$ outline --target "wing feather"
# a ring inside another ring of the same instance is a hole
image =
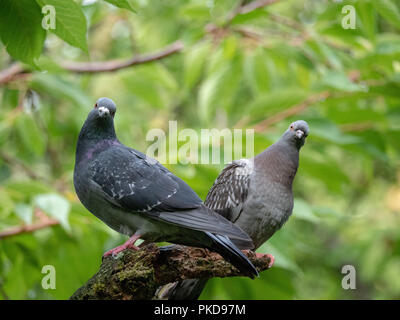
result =
[[[240,159],[232,162],[225,167],[215,181],[208,193],[205,201],[205,205],[217,212],[234,223],[238,218],[242,210],[242,206],[246,199],[247,198],[251,175],[254,165],[252,160]]]
[[[124,209],[137,212],[164,211],[175,211],[193,209],[198,207],[202,204],[202,200],[198,196],[185,182],[174,175],[155,160],[148,158],[141,152],[122,146],[115,146],[103,152],[91,163],[90,168],[91,179],[110,197]]]

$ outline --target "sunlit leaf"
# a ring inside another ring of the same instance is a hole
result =
[[[55,13],[55,28],[49,27],[49,30],[65,41],[73,46],[77,47],[88,53],[87,38],[86,40],[87,25],[85,17],[80,6],[73,1],[57,0],[35,0],[42,8],[45,6],[53,6]],[[46,14],[51,15],[51,10]]]
[[[39,195],[34,198],[34,202],[38,207],[51,216],[58,220],[65,230],[70,231],[70,227],[68,217],[70,210],[70,205],[68,201],[64,198],[56,194],[42,194],[44,195]]]

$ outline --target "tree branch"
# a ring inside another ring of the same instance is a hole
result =
[[[111,72],[116,71],[121,69],[162,59],[183,50],[184,46],[182,41],[178,40],[161,50],[157,52],[141,56],[135,56],[127,60],[113,60],[101,62],[75,62],[69,61],[60,63],[61,68],[67,71],[78,73],[88,73]],[[0,85],[10,82],[19,76],[31,73],[20,63],[15,63],[8,68],[0,72]]]
[[[326,99],[332,94],[326,91],[313,95],[309,97],[302,102],[289,108],[277,113],[255,125],[254,128],[255,132],[262,132],[272,125],[281,121],[291,116],[299,114],[306,110],[309,106]]]
[[[65,70],[78,73],[90,73],[107,72],[111,72],[115,71],[132,66],[146,63],[158,60],[164,58],[180,51],[184,48],[183,42],[179,40],[166,47],[162,50],[158,52],[144,56],[139,56],[126,60],[112,60],[104,62],[65,62],[60,64]]]
[[[39,210],[36,210],[35,214],[39,219],[39,221],[32,224],[13,227],[7,229],[0,232],[0,239],[2,239],[13,236],[21,234],[33,232],[38,230],[59,224],[59,221],[53,218],[48,217],[45,213]]]
[[[281,0],[259,0],[257,1],[253,1],[245,5],[240,7],[237,13],[240,14],[246,14],[257,9],[273,4]]]
[[[71,300],[106,299],[116,299],[129,300],[152,299],[158,287],[173,282],[180,280],[198,278],[243,276],[237,269],[218,254],[205,249],[175,245],[163,247],[158,247],[154,244],[150,244],[137,251],[129,250],[123,251],[116,259],[110,256],[104,259],[98,272],[71,296]],[[270,255],[260,255],[250,251],[245,253],[250,260],[260,272],[267,269],[271,266]]]

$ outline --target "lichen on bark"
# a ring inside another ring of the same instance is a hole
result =
[[[70,297],[74,300],[103,299],[136,300],[152,299],[158,287],[165,284],[185,279],[240,276],[242,275],[233,265],[226,261],[218,254],[205,249],[174,245],[162,247],[158,247],[154,244],[149,244],[136,251],[128,249],[122,252],[115,258],[111,256],[103,259],[99,271]],[[258,256],[250,251],[245,253],[260,272],[269,268],[271,261],[269,255]]]

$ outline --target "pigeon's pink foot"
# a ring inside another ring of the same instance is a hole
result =
[[[110,255],[111,255],[114,257],[120,252],[125,250],[129,248],[135,250],[139,250],[139,249],[136,245],[135,247],[135,242],[142,236],[140,235],[134,235],[131,237],[123,244],[104,253],[103,256],[104,258]]]
[[[270,254],[256,253],[256,257],[258,258],[262,258],[262,257],[266,256],[268,257],[270,261],[268,265],[268,269],[272,267],[274,263],[274,259],[275,259],[273,255]]]

